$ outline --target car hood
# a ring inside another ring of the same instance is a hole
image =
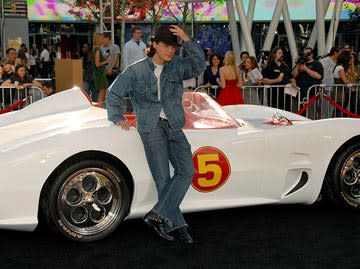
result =
[[[70,89],[63,92],[58,93],[36,102],[18,111],[5,114],[0,116],[0,143],[4,149],[5,145],[13,144],[23,143],[27,141],[58,134],[59,132],[64,133],[91,126],[91,122],[97,122],[101,121],[105,124],[110,124],[107,119],[105,110],[100,108],[94,107],[80,89]]]

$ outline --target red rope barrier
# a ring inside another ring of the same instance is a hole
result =
[[[296,114],[300,115],[304,113],[316,100],[319,96],[318,95],[314,95],[307,104],[306,104],[297,112],[296,113]]]
[[[344,108],[337,103],[336,102],[336,101],[329,96],[325,95],[323,95],[329,102],[330,103],[342,112],[346,114],[351,117],[356,118],[360,118],[360,116],[349,111]]]
[[[3,114],[11,111],[20,106],[24,104],[25,100],[26,99],[22,99],[17,102],[7,107],[2,110],[0,110],[0,114]]]

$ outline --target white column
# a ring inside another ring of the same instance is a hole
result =
[[[236,58],[236,62],[239,63],[240,63],[240,50],[239,37],[238,33],[236,20],[235,15],[235,11],[234,7],[233,2],[232,0],[226,0],[226,5],[228,13],[228,18],[231,35],[232,45],[234,53]]]
[[[324,10],[324,1],[322,0],[316,0],[316,19],[318,36],[317,41],[318,55],[323,55],[326,53],[325,42],[325,19],[326,10]]]
[[[282,9],[284,2],[284,0],[277,0],[274,12],[272,18],[272,20],[269,27],[268,32],[266,36],[265,41],[263,46],[263,50],[270,50],[272,46],[273,41],[275,36],[275,32],[278,26]]]
[[[332,17],[328,32],[327,40],[326,45],[326,51],[329,52],[330,50],[334,45],[336,37],[336,35],[339,23],[341,10],[342,8],[343,0],[340,0],[336,1]]]
[[[317,40],[317,36],[318,30],[317,31],[318,26],[316,20],[312,30],[311,35],[308,42],[307,46],[313,48],[314,48],[315,44]],[[323,0],[324,14],[326,14],[328,8],[330,3],[330,0]]]
[[[294,64],[294,60],[297,58],[298,54],[298,52],[296,44],[295,36],[292,25],[289,13],[287,2],[286,1],[283,5],[282,13],[283,15],[285,28],[288,40],[290,50],[292,59],[292,64]],[[293,66],[289,67],[292,68],[292,67]]]
[[[240,22],[241,29],[243,38],[244,41],[248,52],[249,52],[249,55],[256,56],[256,53],[254,47],[253,42],[246,18],[242,1],[235,1],[236,6]],[[233,2],[228,0],[225,2]]]
[[[248,9],[246,17],[248,28],[248,29],[251,34],[251,31],[253,23],[253,18],[255,9],[256,1],[257,0],[251,0],[248,5]],[[241,38],[241,51],[247,50],[247,49],[243,36]]]

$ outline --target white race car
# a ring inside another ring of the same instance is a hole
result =
[[[0,115],[0,228],[33,231],[39,222],[43,221],[65,236],[74,240],[85,242],[97,240],[106,236],[115,230],[124,219],[142,217],[157,201],[157,192],[148,166],[139,134],[135,128],[125,131],[108,121],[106,110],[94,106],[80,89],[70,89],[43,99],[21,110]],[[186,118],[185,133],[192,146],[195,176],[180,208],[185,212],[264,204],[295,203],[309,204],[315,202],[323,186],[334,201],[356,209],[360,203],[360,123],[358,119],[339,118],[313,121],[292,113],[262,106],[240,105],[221,107],[212,99],[204,93],[184,92],[183,102]],[[126,116],[135,126],[136,118],[130,114]]]

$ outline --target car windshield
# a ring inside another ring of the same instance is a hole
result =
[[[235,128],[239,127],[238,123],[223,110],[219,104],[214,101],[211,97],[204,93],[192,92],[184,92],[182,101],[185,113],[186,123],[184,129],[214,129]]]

